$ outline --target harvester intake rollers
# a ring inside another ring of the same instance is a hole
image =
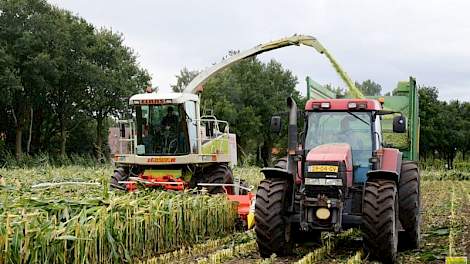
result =
[[[363,210],[363,236],[365,247],[369,252],[372,259],[378,260],[384,263],[395,263],[397,258],[398,236],[398,196],[396,182],[389,180],[377,179],[366,182],[364,191]]]
[[[419,247],[420,237],[420,201],[419,170],[415,161],[403,161],[401,169],[401,174],[399,184],[399,218],[403,228],[405,231],[399,233],[399,243],[400,249],[414,249]]]
[[[256,225],[255,228],[256,235],[259,252],[262,257],[269,257],[274,253],[280,256],[290,255],[292,249],[292,243],[290,235],[291,228],[290,224],[286,222],[286,201],[288,198],[290,184],[286,180],[274,179],[266,179],[261,181],[256,195],[255,218]]]
[[[233,184],[233,177],[231,169],[227,165],[221,164],[211,166],[203,171],[203,177],[202,182],[207,183],[229,184]],[[210,194],[226,193],[223,186],[205,186]],[[233,187],[225,187],[228,194],[233,194]]]

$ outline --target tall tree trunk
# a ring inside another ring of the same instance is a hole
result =
[[[19,160],[21,158],[22,154],[22,131],[21,127],[16,126],[16,134],[15,143],[16,149],[15,147],[16,159]]]
[[[33,125],[33,108],[34,107],[30,106],[30,119],[29,132],[28,139],[26,147],[26,153],[29,154],[30,154],[30,149],[32,137]]]
[[[67,132],[65,127],[65,123],[63,119],[61,117],[60,124],[60,155],[63,157],[67,156],[66,155],[66,148]]]
[[[16,127],[15,134],[15,151],[16,159],[18,160],[21,158],[22,154],[22,128],[20,123],[16,115],[15,109],[13,107],[11,108],[14,121],[15,129]]]
[[[44,116],[43,109],[41,108],[36,108],[35,110],[34,108],[33,130],[31,142],[31,153],[35,153],[39,151],[42,147],[42,129],[44,120]]]
[[[98,116],[97,121],[96,134],[97,138],[96,143],[96,156],[98,160],[99,161],[103,161],[104,157],[102,156],[104,156],[102,152],[102,144],[103,146],[102,134],[103,118],[100,116]]]

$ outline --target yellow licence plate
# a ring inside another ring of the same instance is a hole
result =
[[[324,172],[337,173],[338,171],[338,166],[319,165],[313,165],[308,167],[308,172]]]

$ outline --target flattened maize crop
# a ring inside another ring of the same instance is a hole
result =
[[[42,189],[32,189],[30,185],[48,178],[50,182],[58,179],[47,177],[30,177],[34,170],[13,170],[1,173],[6,176],[7,184],[1,189],[0,198],[0,264],[7,263],[118,263],[133,262],[138,259],[144,259],[188,245],[233,232],[237,215],[235,205],[222,196],[193,195],[189,193],[179,193],[158,191],[134,193],[108,192],[106,179],[110,174],[105,171],[91,172],[89,176],[80,179],[93,179],[98,182],[102,181],[101,185],[65,186]],[[66,177],[61,177],[60,181],[71,180]]]

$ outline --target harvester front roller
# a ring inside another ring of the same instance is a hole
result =
[[[291,226],[286,220],[286,202],[288,198],[290,184],[286,180],[274,179],[266,179],[261,181],[256,195],[255,216],[255,220],[256,224],[255,229],[260,256],[265,257],[269,257],[274,253],[280,256],[282,256],[290,254],[292,249],[291,232]]]
[[[397,258],[398,238],[398,196],[396,182],[389,180],[377,179],[366,182],[364,191],[363,210],[363,235],[365,247],[369,252],[372,259],[378,260],[384,263],[395,263]]]
[[[401,169],[401,173],[399,185],[399,218],[404,231],[399,233],[399,245],[401,249],[414,249],[419,247],[420,239],[420,202],[419,169],[415,161],[403,161]]]

